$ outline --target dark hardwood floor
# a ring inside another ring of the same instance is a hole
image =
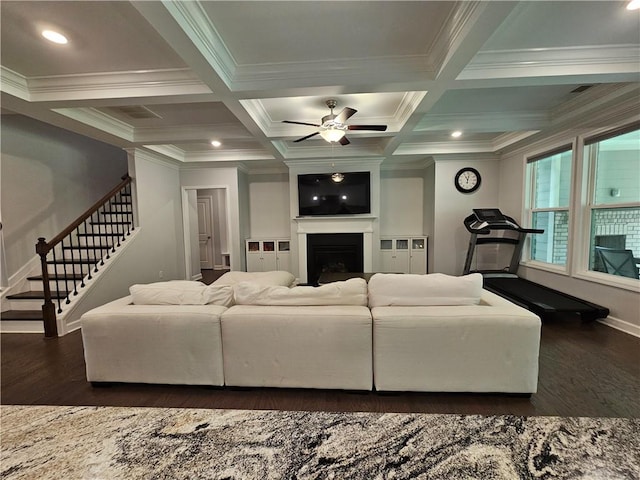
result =
[[[118,384],[105,388],[94,388],[85,379],[82,343],[79,330],[61,338],[47,340],[36,334],[1,334],[1,388],[0,399],[3,404],[89,405],[297,410],[400,412],[579,416],[640,417],[640,340],[598,323],[583,324],[578,321],[546,322],[543,327],[538,392],[529,398],[495,394],[406,393],[392,394],[319,390],[259,388],[251,389],[213,388],[185,386]]]

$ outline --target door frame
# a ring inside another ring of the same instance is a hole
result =
[[[199,252],[193,252],[191,246],[192,236],[196,236],[197,241],[198,231],[190,232],[191,214],[189,204],[188,195],[190,191],[195,191],[196,197],[199,190],[221,189],[224,191],[225,203],[225,219],[227,234],[231,231],[230,214],[229,188],[225,185],[206,185],[202,186],[181,186],[182,207],[183,227],[183,233],[185,253],[185,279],[198,280],[202,278],[200,270],[194,273],[191,265],[194,254],[199,257]],[[229,252],[232,256],[236,246],[227,240],[227,244]],[[196,220],[197,225],[197,211],[195,212]]]

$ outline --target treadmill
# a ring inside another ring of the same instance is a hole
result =
[[[471,235],[464,267],[463,274],[482,273],[484,282],[484,288],[505,298],[533,312],[545,320],[568,314],[579,316],[582,321],[593,321],[599,318],[607,318],[609,309],[516,276],[527,234],[542,234],[544,230],[523,228],[511,217],[505,215],[497,208],[473,209],[473,214],[464,219],[464,225]],[[501,270],[472,270],[471,267],[476,247],[485,244],[506,244],[513,245],[513,253],[508,267]],[[491,234],[501,232],[501,236]]]

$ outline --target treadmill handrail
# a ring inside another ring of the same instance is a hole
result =
[[[543,229],[522,228],[512,217],[504,215],[507,222],[503,222],[492,224],[488,222],[480,222],[474,214],[471,214],[464,219],[464,224],[466,228],[470,233],[483,235],[488,234],[493,230],[511,230],[523,233],[544,233]]]

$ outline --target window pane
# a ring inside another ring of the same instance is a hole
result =
[[[533,169],[535,177],[534,194],[534,208],[545,208],[568,207],[569,202],[571,179],[571,172],[572,150],[560,153],[536,161],[530,164]]]
[[[593,155],[595,159],[595,181],[594,204],[599,205],[623,203],[635,203],[640,202],[640,129],[616,137],[607,139],[588,146],[585,150],[585,156]]]
[[[532,234],[531,239],[531,258],[538,261],[562,265],[566,264],[568,238],[568,211],[551,211],[549,212],[534,212],[532,218],[533,224],[533,228],[545,230],[543,234]]]
[[[594,271],[607,272],[607,269],[600,254],[595,253],[595,247],[598,246],[620,251],[616,256],[616,266],[626,261],[630,263],[617,271],[611,264],[608,273],[614,273],[618,275],[628,276],[635,275],[635,259],[640,258],[640,207],[633,207],[629,208],[619,208],[593,209],[591,219],[590,260],[589,269]],[[630,251],[626,256],[627,260],[625,258],[624,250]]]

